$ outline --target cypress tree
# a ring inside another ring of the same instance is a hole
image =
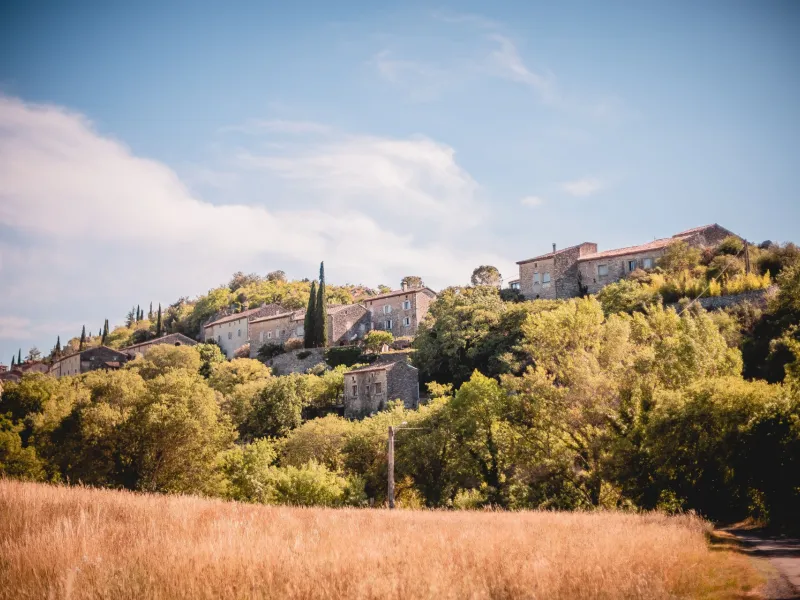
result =
[[[12,371],[15,365],[15,362],[16,358],[13,354],[12,356],[11,367]]]
[[[328,339],[327,320],[327,301],[324,270],[324,261],[320,265],[319,287],[317,293],[317,308],[315,316],[315,324],[317,332],[315,336],[315,340],[318,347],[323,347],[327,346]]]
[[[57,341],[54,352],[54,357],[59,357],[61,353],[60,334],[57,338]]]
[[[101,345],[105,345],[108,334],[109,333],[108,328],[108,319],[105,319],[101,338]]]
[[[21,365],[22,363],[21,348],[18,350],[17,365]]]
[[[152,302],[151,300],[148,315],[148,320],[152,321],[153,319],[153,307]]]
[[[304,348],[311,348],[315,347],[315,338],[316,330],[315,323],[316,301],[316,282],[314,281],[311,286],[310,295],[304,321]]]
[[[85,324],[82,329],[82,332],[80,338],[79,347],[79,351],[81,351],[84,349],[86,340],[86,335]]]
[[[157,318],[156,337],[160,337],[162,334],[162,311],[160,303],[159,302]]]

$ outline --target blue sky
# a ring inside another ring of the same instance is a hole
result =
[[[514,278],[515,261],[560,246],[594,240],[602,250],[642,242],[715,221],[752,240],[799,241],[800,115],[800,4],[793,2],[532,2],[435,4],[418,2],[184,3],[17,3],[3,3],[0,13],[0,362],[35,344],[43,350],[107,319],[120,323],[131,304],[168,303],[180,296],[195,296],[227,280],[231,272],[283,269],[292,277],[312,276],[323,258],[331,281],[395,285],[404,274],[420,274],[434,287],[465,283],[474,265],[495,263],[507,279]]]

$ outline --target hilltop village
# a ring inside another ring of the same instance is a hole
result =
[[[345,372],[342,411],[345,416],[360,417],[384,409],[390,400],[401,400],[407,408],[417,408],[420,400],[420,377],[412,359],[412,343],[438,293],[425,285],[419,277],[406,277],[398,289],[369,290],[365,288],[356,289],[352,303],[326,302],[323,342],[308,340],[307,330],[309,308],[296,308],[296,298],[286,302],[236,303],[214,312],[193,332],[169,331],[163,325],[160,305],[154,332],[135,330],[136,343],[121,346],[107,342],[111,337],[106,320],[101,336],[86,338],[85,330],[77,344],[61,346],[60,339],[49,357],[29,356],[23,361],[21,351],[9,367],[0,364],[0,381],[18,381],[26,373],[36,372],[61,377],[97,370],[113,370],[161,345],[192,346],[202,343],[216,344],[227,360],[245,357],[260,360],[282,374],[304,372],[326,361],[327,348],[363,349],[369,338],[373,338],[371,354],[363,354],[360,350],[353,355],[370,361]],[[716,224],[685,230],[672,236],[630,247],[601,251],[593,241],[558,249],[555,243],[551,252],[518,261],[518,276],[506,282],[505,297],[521,301],[566,299],[598,293],[610,284],[656,272],[663,256],[677,246],[707,252],[725,243],[739,245],[747,276],[751,270],[746,244],[740,236]],[[502,280],[494,267],[480,267],[473,276],[473,283],[502,287]],[[145,318],[144,311],[137,306],[128,317],[128,327],[134,327]],[[715,293],[711,285],[692,300],[704,300],[722,296],[719,290]],[[765,292],[763,281],[747,291]],[[147,322],[156,320],[151,305]],[[743,294],[731,294],[734,302]]]

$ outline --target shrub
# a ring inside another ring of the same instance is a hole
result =
[[[260,347],[257,353],[258,358],[262,360],[268,360],[272,358],[285,352],[284,345],[280,343],[266,343]]]
[[[525,300],[524,296],[521,291],[517,289],[507,288],[500,290],[500,297],[502,301],[509,302],[521,302]]]
[[[365,337],[364,340],[365,346],[367,350],[375,353],[379,353],[384,345],[390,345],[394,341],[394,337],[390,331],[371,330]]]
[[[722,240],[719,245],[715,248],[715,252],[718,256],[723,255],[730,255],[735,256],[741,253],[744,248],[744,241],[737,236],[731,235]]]
[[[338,506],[348,504],[358,504],[365,498],[363,481],[359,478],[347,478],[335,472],[330,471],[323,465],[313,460],[301,467],[288,466],[274,470],[272,481],[272,502],[279,504],[285,504],[297,506]]]
[[[296,354],[296,357],[301,360],[303,360],[310,356],[313,353],[309,350],[302,350]]]
[[[297,350],[304,348],[304,344],[303,339],[299,338],[290,338],[284,345],[285,352]]]
[[[325,361],[332,367],[343,365],[349,367],[359,362],[362,352],[360,348],[355,346],[345,346],[343,347],[330,347],[325,353]]]
[[[234,358],[249,358],[250,354],[250,344],[249,342],[236,349],[234,353]]]

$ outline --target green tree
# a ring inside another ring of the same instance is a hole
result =
[[[209,386],[225,395],[232,393],[236,386],[252,382],[262,382],[271,378],[270,369],[258,360],[246,358],[242,358],[229,361],[217,363],[212,366],[208,382]]]
[[[383,346],[385,345],[389,345],[394,341],[394,337],[390,331],[372,330],[367,333],[364,339],[364,345],[367,350],[374,353],[380,353]]]
[[[316,321],[316,313],[317,307],[316,294],[316,283],[315,281],[311,283],[310,293],[304,321],[304,348],[313,348],[317,346],[316,336],[317,332]]]
[[[660,304],[662,300],[658,292],[645,285],[629,279],[623,279],[603,287],[597,295],[597,298],[600,302],[606,315],[623,312],[630,313],[644,311],[646,307],[655,304]]]
[[[105,345],[109,334],[109,328],[108,319],[105,319],[102,331],[101,344],[101,345]]]
[[[409,275],[404,277],[401,281],[401,287],[412,288],[419,288],[424,287],[424,283],[421,277],[413,275]]]
[[[314,324],[316,329],[315,340],[318,347],[326,347],[328,342],[327,298],[324,267],[324,261],[320,265],[319,284],[316,301],[317,305]]]
[[[682,240],[678,240],[669,245],[662,256],[658,261],[658,265],[666,271],[672,273],[681,273],[679,272],[690,270],[700,264],[702,253],[698,248],[691,246]]]
[[[45,478],[45,471],[33,447],[24,447],[19,433],[23,429],[22,425],[14,424],[7,416],[0,414],[0,476],[11,477],[40,481]]]
[[[138,357],[126,365],[127,368],[136,372],[145,380],[149,380],[176,370],[186,371],[192,374],[199,374],[202,363],[200,354],[194,347],[186,346],[173,346],[166,344],[161,344],[153,347],[143,356]]]
[[[156,332],[156,337],[161,337],[162,333],[163,333],[162,326],[162,311],[160,303],[159,302],[158,309],[157,317]]]
[[[22,360],[21,349],[22,348],[18,349],[17,361],[17,365],[21,365],[22,364]]]
[[[471,282],[472,286],[487,285],[498,287],[502,284],[502,277],[499,271],[496,267],[489,265],[481,265],[473,270],[471,277]]]
[[[33,361],[38,361],[41,357],[41,353],[38,348],[34,346],[30,348],[26,357],[26,360]]]
[[[79,351],[83,351],[85,347],[86,341],[86,332],[85,325],[84,325],[81,333],[79,345]]]
[[[199,372],[203,377],[207,378],[211,375],[214,365],[225,362],[227,360],[225,356],[218,345],[214,343],[201,343],[192,347],[200,354],[201,364]]]
[[[148,320],[152,321],[154,316],[153,309],[152,300],[150,303],[148,314]]]
[[[225,496],[229,499],[242,502],[271,503],[274,499],[274,465],[277,455],[274,442],[266,437],[245,445],[238,445],[222,454],[221,458],[222,470],[225,476],[226,482]]]

